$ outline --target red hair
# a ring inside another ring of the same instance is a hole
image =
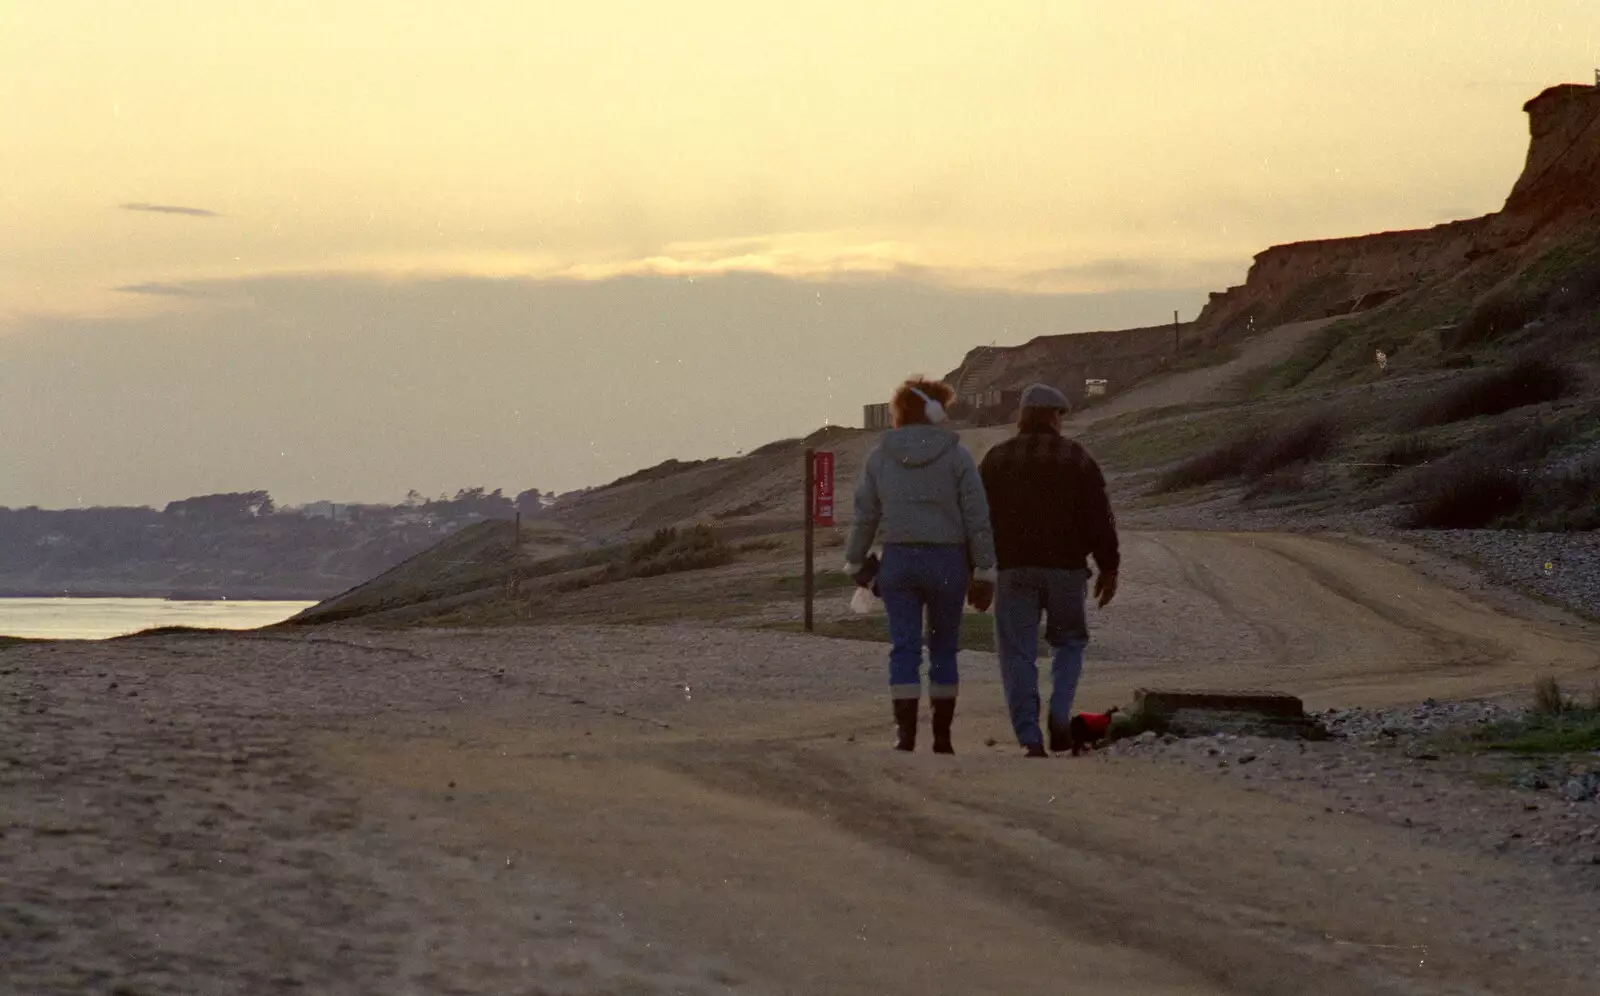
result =
[[[924,400],[915,392],[918,391],[948,408],[956,396],[951,386],[941,381],[930,380],[924,377],[914,377],[907,380],[896,389],[890,401],[893,424],[897,428],[913,424],[929,424]]]

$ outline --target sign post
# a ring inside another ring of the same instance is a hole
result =
[[[814,632],[815,573],[814,569],[815,527],[819,525],[830,527],[834,525],[834,453],[827,451],[816,451],[807,447],[804,453],[804,557],[804,627],[807,632]]]
[[[804,630],[809,633],[814,631],[814,538],[815,452],[809,448],[804,451],[803,484],[804,548],[803,587],[804,597]]]
[[[834,523],[834,453],[827,451],[821,451],[814,454],[813,484],[815,497],[813,513],[816,526],[832,527]]]

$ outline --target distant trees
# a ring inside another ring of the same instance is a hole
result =
[[[440,536],[484,518],[509,519],[520,508],[524,516],[537,515],[552,496],[530,488],[508,497],[502,490],[468,486],[432,500],[413,490],[400,505],[335,506],[336,515],[307,514],[329,503],[315,502],[297,509],[280,509],[266,490],[198,495],[169,503],[164,507],[0,508],[0,591],[58,591],[68,587],[134,591],[180,576],[187,590],[243,591],[257,585],[277,590],[321,591],[357,583],[434,544]]]
[[[415,488],[408,492],[403,507],[424,512],[437,520],[450,521],[474,518],[510,519],[517,507],[517,502],[506,496],[500,488],[490,491],[483,487],[465,487],[457,490],[452,498],[447,492],[436,499],[426,499]]]
[[[463,517],[476,514],[485,518],[510,518],[514,510],[514,503],[497,488],[490,492],[481,487],[459,489],[453,499],[443,503],[452,517]]]
[[[525,518],[530,518],[542,514],[544,510],[545,495],[537,489],[527,489],[517,494],[515,501],[515,509]]]
[[[214,522],[236,521],[270,515],[275,511],[275,505],[269,493],[264,490],[223,493],[198,496],[168,503],[162,514],[175,518]]]

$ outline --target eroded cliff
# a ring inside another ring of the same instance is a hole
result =
[[[1282,323],[1358,313],[1400,298],[1428,301],[1421,313],[1445,323],[1532,269],[1549,268],[1552,257],[1586,260],[1600,244],[1600,86],[1560,85],[1548,89],[1523,105],[1529,118],[1530,140],[1525,165],[1501,211],[1436,227],[1275,245],[1256,255],[1243,284],[1213,294],[1195,322],[1181,329],[1184,350],[1239,338]],[[963,392],[1016,388],[1034,379],[1080,392],[1084,377],[1107,377],[1114,391],[1171,363],[1174,352],[1172,326],[1154,328],[1043,337],[1020,346],[974,350],[948,378]]]
[[[1600,198],[1600,87],[1565,85],[1550,88],[1523,106],[1529,117],[1530,141],[1525,166],[1501,212],[1429,228],[1273,246],[1256,256],[1244,284],[1213,295],[1196,322],[1201,336],[1208,339],[1224,338],[1284,322],[1357,312],[1430,285],[1454,284],[1457,298],[1467,303],[1548,250],[1555,243],[1593,237]]]

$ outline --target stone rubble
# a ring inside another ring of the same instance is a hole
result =
[[[1161,762],[1201,771],[1242,788],[1321,807],[1328,813],[1352,813],[1411,829],[1427,841],[1486,851],[1509,859],[1567,866],[1586,883],[1600,890],[1600,752],[1529,759],[1452,748],[1451,738],[1471,729],[1517,717],[1523,711],[1513,703],[1492,701],[1444,702],[1429,700],[1408,708],[1330,710],[1317,716],[1331,733],[1328,741],[1312,742],[1227,734],[1182,738],[1148,732],[1108,745],[1093,756],[1108,763]]]

